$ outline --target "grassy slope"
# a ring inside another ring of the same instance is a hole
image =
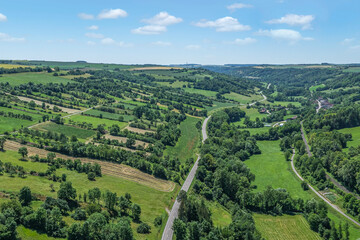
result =
[[[135,234],[137,240],[138,239],[158,239],[158,229],[153,226],[154,218],[165,213],[165,207],[170,206],[170,199],[178,189],[170,193],[162,192],[152,189],[134,182],[129,181],[119,178],[104,175],[103,177],[95,179],[97,181],[89,181],[86,174],[80,174],[74,171],[69,171],[65,169],[57,169],[56,175],[61,176],[64,172],[67,176],[67,179],[73,183],[73,185],[81,195],[94,187],[99,187],[102,191],[109,190],[117,193],[118,196],[123,195],[127,192],[132,195],[132,201],[140,205],[142,212],[141,219],[152,227],[152,233],[149,235],[143,235]],[[54,184],[55,191],[59,190],[60,183],[56,183],[45,178],[36,176],[28,176],[24,179],[17,177],[12,178],[5,174],[4,176],[0,176],[0,181],[1,183],[0,190],[13,191],[18,191],[24,186],[29,186],[34,194],[36,193],[48,196],[56,197],[56,192],[54,193],[50,191],[50,184]],[[24,167],[26,171],[34,170],[39,171],[45,171],[48,166],[44,163],[25,162],[19,160],[21,156],[17,153],[12,151],[7,151],[5,152],[0,152],[0,160],[4,162],[10,162]],[[137,225],[134,224],[134,233],[135,233]]]
[[[168,146],[164,153],[164,155],[169,155],[172,157],[176,157],[180,159],[180,161],[184,163],[187,159],[192,157],[196,159],[195,151],[198,145],[200,140],[200,136],[199,131],[195,126],[199,119],[191,117],[187,117],[187,119],[180,124],[181,136],[178,141],[176,145],[177,146],[171,147]]]
[[[94,135],[95,135],[95,131],[78,128],[66,125],[60,125],[53,123],[46,123],[34,128],[35,129],[57,132],[58,133],[63,133],[65,136],[70,137],[74,135],[78,138],[82,139],[86,139]]]
[[[73,121],[78,122],[85,122],[93,124],[93,127],[96,127],[101,124],[105,124],[107,128],[108,127],[112,126],[114,124],[119,125],[120,128],[124,128],[128,123],[116,121],[115,120],[103,119],[98,118],[94,117],[79,115],[75,115],[70,117]]]
[[[224,94],[223,96],[227,98],[238,102],[244,104],[250,103],[254,101],[257,101],[262,99],[264,98],[260,95],[257,95],[253,94],[249,96],[247,96],[241,95],[237,93],[232,92],[228,94]]]
[[[318,239],[323,239],[319,235],[311,230],[305,218],[301,215],[297,215],[291,216],[292,215],[275,216],[258,214],[254,214],[255,223],[257,228],[265,239],[270,240],[274,240],[283,239],[292,240],[305,239],[309,240]]]
[[[260,148],[262,152],[260,155],[255,155],[251,156],[249,160],[245,161],[246,165],[250,167],[252,173],[254,173],[256,178],[254,184],[258,186],[257,191],[263,191],[269,184],[275,188],[284,188],[288,190],[292,197],[297,198],[310,199],[311,197],[307,192],[303,191],[300,185],[300,181],[296,179],[291,170],[290,163],[285,161],[284,155],[280,150],[279,145],[280,141],[258,141],[257,143]]]
[[[92,116],[99,117],[101,113],[103,117],[103,118],[115,120],[118,120],[121,115],[124,119],[124,121],[130,121],[134,119],[134,116],[122,114],[111,113],[98,110],[94,109],[92,109],[87,111],[83,114],[91,115]]]
[[[350,146],[356,147],[360,145],[360,127],[355,127],[353,128],[347,128],[339,130],[339,132],[346,134],[348,133],[352,134],[352,141],[348,142],[347,145],[348,148],[346,149],[343,150],[348,151],[348,149]]]
[[[0,78],[0,82],[4,83],[8,82],[12,85],[18,85],[26,83],[31,82],[38,84],[40,83],[44,84],[49,83],[64,83],[64,84],[71,81],[71,80],[59,77],[52,76],[51,74],[50,74],[42,72],[38,73],[25,73],[9,74],[5,74],[1,77]]]
[[[212,220],[215,226],[219,227],[223,227],[227,226],[232,222],[231,215],[225,208],[218,203],[212,202],[207,202],[209,203],[209,207],[211,211],[212,215]]]

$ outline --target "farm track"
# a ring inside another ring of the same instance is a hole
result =
[[[168,181],[156,178],[153,176],[131,167],[121,164],[103,161],[87,158],[77,158],[57,153],[56,154],[57,157],[65,159],[70,159],[74,160],[77,159],[84,163],[98,163],[101,167],[103,174],[111,176],[116,177],[135,182],[160,191],[167,192],[171,192],[175,187],[175,183]],[[50,151],[33,147],[26,145],[22,145],[19,143],[12,141],[5,141],[5,150],[19,151],[17,150],[21,147],[26,146],[29,152],[29,155],[35,155],[37,154],[42,157],[46,157]]]

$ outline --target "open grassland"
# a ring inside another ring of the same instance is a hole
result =
[[[45,234],[42,234],[30,229],[25,228],[25,227],[21,225],[17,227],[18,236],[23,240],[49,240],[64,239],[62,238],[56,238],[50,237]]]
[[[209,202],[209,207],[212,214],[211,217],[213,222],[216,227],[225,227],[229,225],[232,221],[231,214],[222,206],[218,203],[214,202]]]
[[[85,122],[90,123],[95,127],[101,124],[105,124],[108,128],[109,127],[115,124],[118,125],[119,125],[120,128],[124,128],[128,123],[116,121],[115,120],[103,119],[89,116],[79,115],[74,115],[70,117],[70,119],[76,122]]]
[[[188,118],[180,124],[181,136],[178,141],[176,145],[177,146],[171,147],[167,146],[166,151],[165,149],[164,155],[169,155],[170,157],[177,158],[183,163],[189,158],[194,158],[194,160],[197,158],[195,154],[197,146],[198,146],[200,141],[200,136],[199,131],[195,126],[198,121],[200,121],[200,119],[190,117],[186,117]]]
[[[124,121],[128,122],[134,119],[134,116],[130,115],[120,114],[106,112],[94,109],[92,109],[85,112],[84,113],[84,114],[93,116],[98,117],[100,117],[102,114],[102,118],[110,119],[115,120],[119,120],[120,117],[123,117]]]
[[[339,132],[346,134],[352,134],[352,141],[347,142],[347,148],[343,150],[345,151],[348,151],[348,148],[352,146],[355,147],[359,146],[360,144],[360,127],[355,127],[353,128],[347,128],[339,130]]]
[[[117,177],[106,175],[97,178],[96,181],[89,181],[86,174],[60,168],[56,172],[56,174],[61,176],[64,172],[67,176],[67,180],[72,182],[75,189],[77,189],[77,193],[82,195],[90,189],[97,187],[104,191],[109,190],[117,193],[118,197],[126,193],[130,193],[132,197],[132,201],[140,205],[142,211],[141,220],[149,224],[152,228],[152,233],[148,235],[141,235],[136,233],[136,228],[139,224],[132,224],[136,239],[159,239],[159,234],[158,229],[153,224],[155,217],[162,215],[165,211],[165,208],[171,206],[171,199],[176,191],[168,192],[162,192],[135,182],[130,181]],[[60,188],[60,183],[51,181],[44,177],[34,176],[28,176],[24,179],[17,177],[10,177],[6,174],[0,177],[0,190],[4,191],[17,192],[24,186],[29,186],[34,194],[35,193],[45,196],[57,197],[57,192],[51,192],[50,184],[53,184],[56,191]],[[29,162],[20,161],[20,156],[17,152],[10,151],[0,152],[0,159],[4,162],[10,162],[24,167],[26,171],[34,170],[37,171],[45,171],[47,168],[47,164],[27,161]],[[26,229],[20,229],[20,235],[30,233],[33,238],[24,238],[27,239],[41,239],[42,235],[39,235],[34,232],[30,232]]]
[[[250,132],[251,136],[252,135],[259,133],[259,134],[268,132],[270,128],[271,127],[265,127],[261,128],[245,128],[240,130],[245,130]]]
[[[175,69],[173,70],[178,69],[183,69],[178,67],[174,67],[158,66],[154,66],[152,67],[140,67],[132,68],[130,69],[135,71],[144,70],[168,70]]]
[[[136,67],[140,67],[138,66],[125,65],[117,64],[111,64],[97,63],[77,62],[67,62],[47,61],[26,61],[27,64],[38,66],[50,66],[51,68],[58,67],[63,70],[80,69],[100,69],[111,70],[118,69],[122,70],[123,69],[127,69]]]
[[[275,188],[285,188],[289,192],[292,197],[296,198],[311,199],[311,196],[305,191],[301,187],[300,182],[293,173],[291,169],[290,162],[286,162],[283,152],[280,151],[279,141],[258,141],[257,143],[262,153],[259,155],[255,155],[251,156],[249,160],[245,161],[245,163],[251,170],[251,172],[255,174],[255,180],[254,184],[257,185],[257,189],[254,191],[261,191],[265,189],[269,185]]]
[[[244,105],[242,108],[241,106],[241,110],[245,111],[246,115],[246,116],[250,117],[250,120],[255,120],[257,118],[262,119],[262,118],[267,116],[267,114],[263,114],[259,113],[258,109],[256,108],[251,108],[247,109]]]
[[[36,123],[36,121],[31,121],[14,118],[4,117],[0,116],[0,134],[1,134],[5,132],[11,132],[14,130],[18,130],[22,127],[27,127]]]
[[[50,123],[45,123],[37,126],[33,128],[41,131],[50,131],[58,133],[63,133],[65,136],[70,137],[75,136],[80,139],[86,139],[94,135],[95,135],[95,131],[91,130],[83,129],[77,127],[73,127],[68,125],[62,125],[49,122]]]
[[[289,240],[296,240],[300,239],[307,240],[312,240],[323,239],[317,233],[311,230],[309,225],[306,220],[302,215],[292,215],[275,216],[258,214],[254,214],[254,218],[256,227],[265,239],[270,240],[280,240],[284,239]]]
[[[348,68],[342,71],[346,72],[355,73],[359,73],[360,71],[360,67],[352,67]]]
[[[21,67],[23,68],[28,67],[32,68],[32,66],[28,66],[16,64],[0,64],[0,68],[9,69],[19,68]]]
[[[175,185],[173,182],[168,181],[161,179],[156,178],[153,176],[140,171],[134,168],[130,167],[126,165],[103,161],[87,158],[76,158],[61,154],[56,153],[56,157],[64,159],[71,159],[73,160],[78,159],[84,163],[97,163],[101,166],[103,175],[108,175],[112,177],[116,177],[121,178],[138,183],[145,186],[161,191],[170,192],[174,189]],[[43,149],[39,149],[34,147],[26,146],[29,152],[29,156],[37,154],[41,157],[46,157],[49,151]],[[17,152],[19,148],[24,146],[19,143],[11,141],[6,141],[4,149]],[[0,158],[2,155],[0,152]]]
[[[184,88],[184,91],[190,93],[199,94],[203,95],[207,97],[215,97],[217,93],[218,92],[207,90],[198,89],[192,88]]]
[[[174,81],[176,82],[171,83],[173,82],[155,82],[158,84],[162,86],[170,87],[175,88],[183,88],[183,85],[187,85],[188,83],[189,82],[179,81]],[[168,76],[161,76],[159,77],[163,77],[168,79]]]
[[[59,77],[56,77],[50,74],[42,72],[38,73],[29,72],[31,73],[25,73],[7,74],[3,74],[0,78],[0,83],[4,83],[9,82],[11,86],[12,85],[15,86],[27,83],[32,82],[36,84],[57,83],[61,83],[66,84],[66,83],[71,81],[71,80]]]
[[[224,94],[223,96],[231,100],[237,101],[238,102],[242,104],[246,104],[249,103],[263,99],[264,98],[260,95],[251,94],[250,96],[247,96],[232,92],[228,94]]]
[[[214,101],[212,106],[211,107],[207,106],[205,108],[209,113],[210,114],[214,111],[222,108],[233,107],[238,105],[236,104],[227,102],[223,103],[225,102],[220,102]]]
[[[308,89],[312,92],[313,92],[317,91],[315,90],[322,87],[325,87],[325,84],[319,84],[321,85],[312,86]]]

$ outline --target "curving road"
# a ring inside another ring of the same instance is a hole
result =
[[[360,227],[360,223],[356,221],[349,216],[345,213],[337,206],[331,203],[329,200],[324,197],[308,183],[308,187],[319,197],[334,209],[349,220],[353,223],[359,227]],[[297,171],[294,165],[294,161],[293,161],[295,154],[295,149],[293,149],[293,154],[291,158],[291,165],[292,169],[297,176],[301,181],[305,181]],[[301,134],[306,147],[306,151],[307,151],[309,157],[313,156],[312,155],[312,153],[311,153],[306,139],[304,135],[303,127],[302,126],[302,121],[301,124]]]
[[[162,240],[172,240],[173,236],[173,231],[172,227],[175,219],[178,217],[178,213],[180,206],[180,202],[176,199],[174,203],[168,218],[162,237]],[[189,189],[192,182],[194,178],[198,167],[198,163],[200,159],[200,155],[199,155],[195,163],[187,177],[181,189],[187,192]],[[206,130],[208,120],[209,120],[211,116],[210,116],[204,120],[202,127],[202,136],[203,138],[202,142],[204,143],[204,141],[208,138]]]

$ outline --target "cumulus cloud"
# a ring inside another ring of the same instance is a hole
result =
[[[189,45],[185,46],[185,49],[192,50],[197,50],[201,48],[201,46],[199,45]]]
[[[273,29],[269,30],[259,30],[258,33],[259,35],[266,36],[276,39],[282,40],[286,40],[292,42],[290,43],[294,43],[301,40],[310,41],[308,40],[313,40],[313,38],[305,37],[304,37],[297,31],[289,29],[278,29],[274,30]]]
[[[229,43],[240,45],[245,45],[253,43],[257,41],[257,40],[253,38],[248,37],[246,38],[240,39],[240,38],[233,40],[235,41],[233,41]]]
[[[135,29],[134,28],[131,32],[135,34],[151,35],[158,34],[162,33],[167,31],[167,26],[168,26],[179,23],[183,21],[182,19],[171,15],[166,12],[161,12],[149,19],[143,19],[142,22],[149,24]]]
[[[287,14],[279,19],[275,19],[267,21],[266,23],[271,24],[287,24],[291,26],[301,26],[303,30],[312,28],[311,27],[311,22],[316,18],[312,15],[303,15],[291,14]]]
[[[97,30],[100,28],[96,25],[91,25],[93,26],[89,26],[88,29],[91,30]]]
[[[169,42],[157,41],[156,42],[152,42],[152,45],[161,46],[169,46],[173,45]]]
[[[78,17],[84,20],[91,20],[95,18],[94,15],[84,13],[80,13],[79,12]]]
[[[104,35],[103,34],[93,33],[86,33],[85,36],[91,38],[100,39],[104,38]]]
[[[206,28],[204,27],[214,28],[219,32],[225,32],[240,31],[244,31],[249,30],[252,28],[249,26],[240,24],[236,18],[231,17],[227,16],[227,17],[220,18],[214,21],[210,21],[204,20],[198,22],[194,24],[196,26]]]
[[[4,14],[0,13],[0,22],[4,22],[7,21],[7,18]]]
[[[101,40],[101,43],[104,44],[109,45],[110,44],[114,44],[115,42],[116,41],[111,38],[105,38]]]
[[[127,12],[121,9],[112,9],[108,10],[104,10],[98,15],[98,19],[116,19],[120,17],[126,17],[128,16]]]
[[[130,43],[127,43],[120,41],[119,42],[114,40],[115,39],[109,38],[105,38],[101,40],[101,44],[105,45],[109,45],[121,47],[130,47],[134,45]]]
[[[5,42],[24,42],[25,40],[25,38],[23,38],[13,37],[5,33],[0,33],[0,41]]]
[[[248,4],[239,3],[235,3],[230,5],[229,6],[228,4],[227,9],[231,11],[236,11],[234,10],[245,8],[249,8],[253,7],[252,5]]]

